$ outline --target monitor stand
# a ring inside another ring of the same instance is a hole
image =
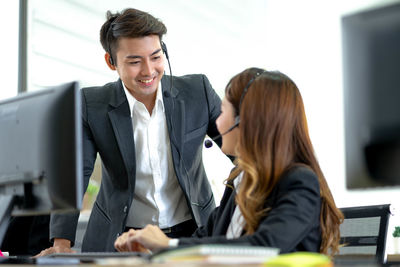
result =
[[[14,204],[15,196],[11,195],[0,195],[0,204],[1,202],[0,209],[0,245],[1,245],[9,224],[11,218],[11,214],[13,209]]]
[[[12,195],[0,195],[0,204],[1,202],[0,209],[0,247],[2,243],[10,222],[12,212],[16,201],[16,197]],[[30,258],[26,257],[16,258],[1,258],[0,256],[0,264],[35,264],[35,259]]]

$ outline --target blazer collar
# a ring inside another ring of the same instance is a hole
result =
[[[180,91],[175,88],[173,83],[171,89],[171,82],[172,76],[166,75],[164,75],[161,81],[163,94],[165,94],[165,92],[167,92],[173,96],[171,97],[175,97],[174,98],[178,95],[179,92]]]
[[[126,101],[127,101],[125,93],[123,87],[121,79],[116,80],[118,81],[109,84],[111,88],[114,88],[114,93],[111,97],[109,104],[114,107],[117,107],[121,105]]]

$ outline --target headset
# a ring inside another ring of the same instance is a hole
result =
[[[170,76],[170,92],[172,95],[173,82],[173,78],[172,73],[171,66],[170,62],[167,48],[166,44],[162,41],[160,41],[161,46],[162,50],[166,57],[168,64]]]
[[[106,52],[109,54],[109,63],[114,66],[115,64],[115,62],[112,57],[111,47],[109,42],[108,41],[109,40],[109,36],[113,30],[113,28],[115,24],[115,19],[118,17],[116,16],[111,23],[111,24],[108,29],[106,34],[106,38],[107,42],[108,42],[107,50]]]
[[[252,77],[244,88],[240,98],[238,110],[237,109],[237,114],[234,119],[234,124],[228,130],[223,133],[216,136],[210,140],[210,139],[205,140],[204,144],[206,148],[208,148],[212,147],[213,143],[212,144],[211,140],[214,141],[217,139],[230,132],[235,128],[239,126],[240,122],[240,109],[244,98],[248,90],[251,85],[261,74],[265,72],[266,71],[261,71],[263,72],[258,72]]]
[[[112,56],[111,51],[107,53],[109,53],[109,63],[114,66],[114,62]]]

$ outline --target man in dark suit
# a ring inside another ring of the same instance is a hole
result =
[[[114,251],[114,242],[119,235],[131,228],[142,228],[148,224],[158,225],[170,237],[190,236],[197,227],[205,224],[209,215],[215,206],[213,195],[205,173],[202,161],[202,144],[206,134],[214,138],[218,133],[215,122],[220,113],[220,99],[212,88],[207,78],[203,75],[188,75],[180,77],[173,77],[164,75],[165,54],[168,58],[166,47],[161,39],[167,30],[163,23],[149,14],[135,9],[126,9],[120,14],[107,13],[107,19],[100,32],[100,39],[105,52],[105,60],[110,69],[118,72],[120,79],[100,87],[82,88],[82,96],[83,140],[85,189],[92,172],[97,152],[102,159],[102,184],[91,214],[82,246],[82,251]],[[50,238],[54,240],[53,247],[43,251],[39,256],[59,252],[70,252],[74,242],[78,213],[72,214],[53,214],[51,220]]]

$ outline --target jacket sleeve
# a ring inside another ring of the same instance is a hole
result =
[[[230,200],[236,196],[233,193],[232,184],[233,183],[229,182],[230,185],[226,186],[222,197],[220,202],[220,206],[215,208],[212,212],[208,218],[207,222],[204,226],[200,227],[193,233],[192,237],[203,238],[203,237],[212,236],[216,234],[216,232],[222,232],[225,227],[225,221],[230,220],[233,213],[232,204]],[[219,224],[217,228],[215,227]]]
[[[87,118],[87,109],[86,100],[84,92],[85,92],[83,88],[81,91],[82,103],[82,134],[83,138],[82,143],[83,153],[84,177],[83,192],[86,192],[90,177],[92,173],[97,154],[97,150],[92,137]],[[55,212],[51,214],[50,227],[50,240],[53,240],[55,238],[60,238],[67,239],[71,241],[71,247],[75,242],[75,237],[78,219],[79,217],[79,211],[72,212],[67,212],[59,213]]]
[[[313,172],[308,170],[304,171],[295,171],[286,176],[277,184],[276,191],[277,194],[276,199],[267,215],[261,222],[255,233],[250,235],[244,235],[235,239],[227,239],[225,235],[215,236],[209,236],[201,238],[179,238],[179,245],[223,243],[237,244],[248,244],[256,246],[263,246],[280,248],[281,253],[293,251],[296,246],[308,233],[311,228],[319,224],[320,202],[319,185],[318,180]],[[216,218],[216,220],[221,220],[221,218]]]
[[[204,87],[206,91],[207,102],[209,113],[209,123],[207,133],[207,135],[211,137],[212,138],[218,135],[219,133],[216,126],[216,120],[220,114],[221,112],[221,100],[220,98],[212,87],[208,79],[204,74],[203,76],[202,74]],[[221,138],[217,138],[216,142],[220,147],[222,143],[222,142]]]
[[[193,233],[192,237],[199,238],[208,237],[206,236],[211,236],[213,231],[213,223],[215,220],[218,213],[219,207],[216,207],[210,215],[208,219],[207,224],[196,229],[197,230]]]

